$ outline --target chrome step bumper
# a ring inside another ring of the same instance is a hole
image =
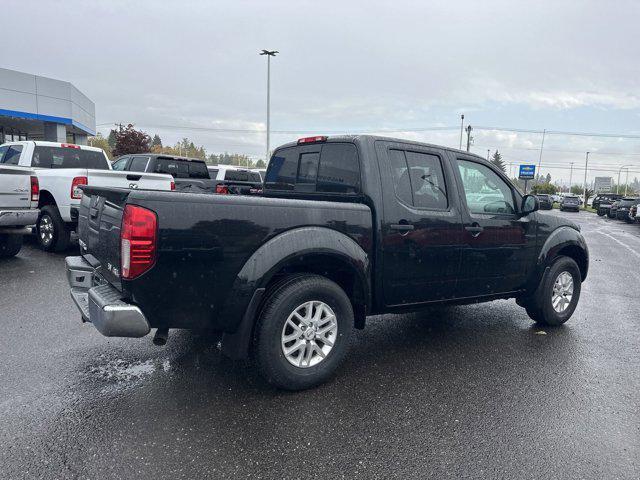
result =
[[[121,293],[109,284],[93,286],[94,274],[94,268],[81,256],[66,257],[67,276],[71,289],[71,297],[81,313],[83,321],[92,323],[102,335],[113,337],[141,337],[147,335],[150,330],[150,326],[145,316],[139,308],[122,300]]]

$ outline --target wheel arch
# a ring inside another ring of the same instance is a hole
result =
[[[234,358],[243,358],[247,355],[253,327],[265,295],[272,286],[285,276],[304,273],[321,275],[337,283],[351,299],[356,319],[356,327],[360,328],[364,327],[364,320],[371,306],[370,267],[369,257],[363,248],[345,234],[325,227],[302,227],[285,232],[271,239],[254,252],[237,275],[224,310],[224,315],[234,315],[242,318],[236,332],[223,334],[222,347],[224,353]]]
[[[573,259],[577,263],[580,270],[582,282],[587,278],[589,259],[588,247],[581,233],[573,228],[568,226],[562,226],[554,231],[547,239],[541,249],[538,256],[536,272],[536,279],[540,279],[547,267],[551,265],[555,259],[561,256],[567,256]]]

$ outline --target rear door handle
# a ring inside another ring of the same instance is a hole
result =
[[[470,232],[473,237],[477,237],[484,229],[482,226],[475,224],[477,225],[466,226],[465,229],[466,231]]]
[[[414,225],[410,224],[406,224],[402,223],[403,224],[391,224],[390,227],[391,229],[401,231],[410,231],[414,230]]]

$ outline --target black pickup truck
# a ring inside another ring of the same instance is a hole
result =
[[[264,192],[259,196],[212,195],[84,187],[79,224],[80,256],[66,258],[71,294],[85,321],[89,321],[105,336],[143,337],[156,327],[155,343],[163,344],[169,328],[210,329],[222,332],[222,352],[234,358],[252,358],[259,371],[271,384],[287,389],[304,389],[321,383],[333,373],[346,353],[352,328],[364,328],[367,315],[418,310],[434,303],[464,304],[514,297],[536,323],[553,326],[563,324],[574,312],[588,268],[588,248],[577,226],[557,216],[539,213],[536,196],[521,194],[501,171],[476,155],[443,147],[375,136],[316,136],[278,147],[271,158],[266,174]]]

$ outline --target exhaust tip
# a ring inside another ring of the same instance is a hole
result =
[[[157,329],[153,338],[153,344],[157,346],[163,346],[167,343],[168,337],[168,332],[169,332],[168,328],[160,328],[158,329]]]

